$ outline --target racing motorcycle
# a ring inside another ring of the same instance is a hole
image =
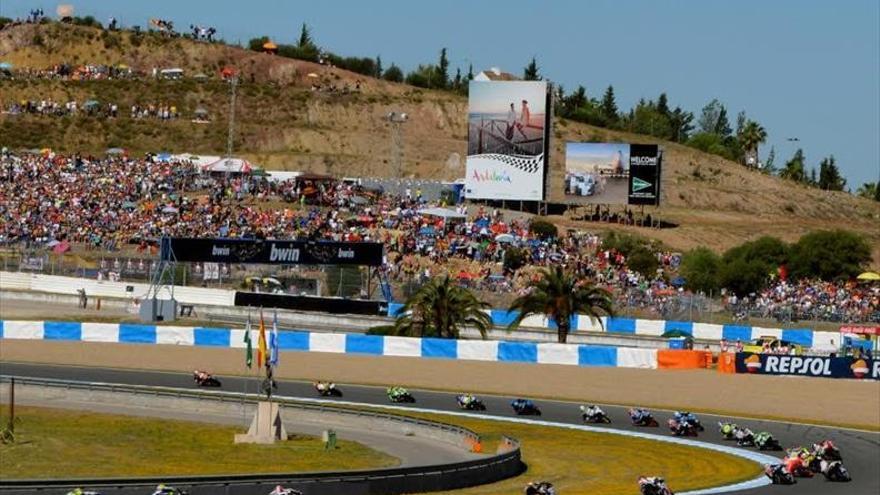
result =
[[[743,447],[755,447],[755,440],[754,433],[748,428],[739,428],[739,426],[735,432],[735,436],[738,446]]]
[[[852,480],[851,476],[840,460],[834,461],[821,460],[820,463],[820,472],[825,476],[826,480],[834,482],[848,482]]]
[[[658,427],[659,423],[653,417],[650,411],[644,409],[632,408],[628,411],[633,426]]]
[[[735,431],[739,428],[737,424],[733,423],[725,422],[718,422],[719,431],[722,436],[723,440],[735,440]]]
[[[461,394],[456,397],[456,400],[459,407],[464,410],[479,411],[485,411],[486,407],[482,400],[470,394]]]
[[[670,418],[667,423],[669,428],[673,435],[678,436],[689,436],[694,437],[698,436],[698,432],[697,427],[686,421],[679,421],[674,418]]]
[[[784,464],[766,464],[764,470],[765,475],[770,479],[772,484],[791,485],[797,482],[795,478],[786,468]]]
[[[553,484],[545,481],[540,482],[532,482],[528,483],[524,489],[524,495],[556,495],[556,491]]]
[[[174,487],[163,485],[165,484],[159,484],[156,488],[152,495],[188,495],[188,492]]]
[[[394,403],[414,403],[415,399],[404,387],[393,386],[388,388],[386,392],[389,400]]]
[[[691,425],[695,429],[700,432],[704,431],[705,429],[696,415],[690,412],[686,411],[674,411],[673,417],[679,422],[685,421]]]
[[[839,450],[830,439],[825,441],[818,443],[812,445],[812,449],[813,455],[819,458],[830,461],[842,461],[842,456]]]
[[[664,479],[660,477],[643,477],[638,478],[638,483],[641,495],[675,495],[667,486]]]
[[[303,495],[303,492],[290,488],[286,488],[278,484],[268,495]]]
[[[582,406],[579,408],[582,414],[583,423],[601,423],[610,424],[611,420],[599,406]]]
[[[324,382],[320,381],[313,384],[315,389],[321,396],[326,397],[342,397],[342,393],[334,382]]]
[[[760,450],[766,450],[779,451],[783,450],[783,449],[779,442],[773,435],[768,432],[764,431],[765,432],[760,432],[754,435],[754,445]]]
[[[541,412],[535,403],[530,400],[526,399],[519,398],[511,402],[511,406],[517,415],[533,415],[540,416]]]
[[[795,448],[789,450],[786,457],[782,460],[786,468],[793,476],[798,477],[812,478],[814,474],[814,469],[810,467],[815,459],[809,451],[803,448]]]
[[[201,387],[221,387],[221,382],[211,374],[200,370],[195,370],[193,373],[193,378],[196,384]]]

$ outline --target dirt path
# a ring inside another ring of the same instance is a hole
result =
[[[396,357],[361,356],[321,353],[284,352],[281,357],[278,378],[307,380],[328,379],[343,383],[386,385],[394,383],[417,388],[471,391],[490,394],[527,396],[701,410],[785,418],[795,417],[817,422],[880,427],[880,382],[810,378],[720,374],[706,370],[676,371],[519,364]],[[219,374],[244,374],[244,351],[240,349],[219,349],[164,345],[146,345],[0,340],[0,360],[141,369],[181,371],[203,368]]]

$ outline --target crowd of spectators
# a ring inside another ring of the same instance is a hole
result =
[[[60,117],[78,115],[83,115],[93,117],[116,118],[120,115],[118,104],[114,102],[102,103],[96,100],[88,100],[81,102],[73,100],[62,102],[49,98],[48,99],[15,101],[3,106],[3,112],[12,115],[24,114]],[[165,103],[151,104],[135,104],[131,106],[130,117],[134,119],[140,119],[151,118],[161,120],[171,120],[179,117],[179,110],[177,106]]]
[[[880,288],[875,284],[871,285],[852,282],[827,282],[819,280],[803,280],[797,281],[779,280],[761,292],[742,297],[728,296],[727,306],[735,313],[765,318],[774,318],[783,322],[789,322],[805,320],[815,320],[841,322],[880,321]]]
[[[533,231],[528,220],[483,207],[453,206],[456,214],[439,216],[425,212],[426,207],[446,206],[441,201],[429,202],[416,190],[390,195],[378,187],[363,188],[358,182],[335,181],[321,175],[274,181],[261,176],[205,173],[191,162],[150,155],[143,158],[116,155],[102,158],[45,154],[4,155],[0,164],[0,244],[47,245],[60,242],[111,251],[133,244],[139,250],[153,249],[161,236],[266,238],[383,242],[387,256],[385,275],[394,282],[416,284],[447,273],[463,285],[486,292],[523,294],[540,267],[561,264],[613,291],[618,307],[638,308],[656,316],[674,316],[691,295],[668,282],[676,278],[680,255],[659,252],[657,273],[645,275],[629,268],[624,254],[605,247],[597,234],[572,230],[551,238]],[[857,285],[817,282],[778,283],[759,294],[740,299],[731,296],[727,302],[732,309],[743,308],[771,317],[781,311],[794,311],[800,317],[849,321],[869,318],[880,306],[880,290]]]

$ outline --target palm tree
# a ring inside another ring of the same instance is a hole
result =
[[[742,147],[745,152],[747,158],[747,164],[751,167],[757,167],[758,163],[758,147],[766,141],[767,136],[767,132],[761,125],[754,121],[749,120],[743,127],[739,137]],[[749,156],[754,159],[750,162],[748,160]]]
[[[529,292],[513,301],[509,309],[519,313],[507,329],[511,330],[519,326],[525,318],[531,315],[544,315],[557,323],[558,343],[566,343],[570,328],[572,315],[578,314],[587,316],[594,322],[600,316],[613,314],[611,294],[607,290],[597,287],[590,282],[582,282],[558,265],[550,269],[542,269],[540,278],[530,284]]]
[[[458,338],[462,329],[467,326],[477,329],[484,339],[492,325],[491,317],[485,310],[490,308],[489,304],[479,300],[471,291],[454,284],[448,276],[433,279],[422,287],[408,299],[394,325],[392,333],[398,335],[421,337]]]

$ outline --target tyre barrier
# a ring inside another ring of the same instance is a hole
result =
[[[29,494],[62,495],[77,487],[97,490],[103,494],[130,495],[150,494],[160,482],[185,490],[191,495],[266,495],[277,485],[296,489],[307,495],[363,495],[396,494],[452,490],[496,482],[519,475],[525,470],[519,442],[512,438],[503,438],[495,455],[473,460],[447,464],[352,471],[280,474],[236,474],[230,475],[122,478],[88,478],[53,480],[36,479],[0,480],[0,492],[4,495],[20,495]],[[183,398],[240,404],[244,401],[254,403],[259,399],[258,395],[217,391],[185,390],[163,387],[93,383],[23,377],[14,377],[16,385],[43,387],[48,389],[79,390],[94,393],[106,392],[147,397]],[[465,428],[439,422],[380,412],[336,406],[328,406],[282,398],[275,400],[286,407],[315,412],[331,412],[368,420],[382,420],[436,429],[439,437],[460,436],[459,446],[474,453],[483,450],[479,435]],[[0,383],[8,383],[13,376],[0,376]]]

